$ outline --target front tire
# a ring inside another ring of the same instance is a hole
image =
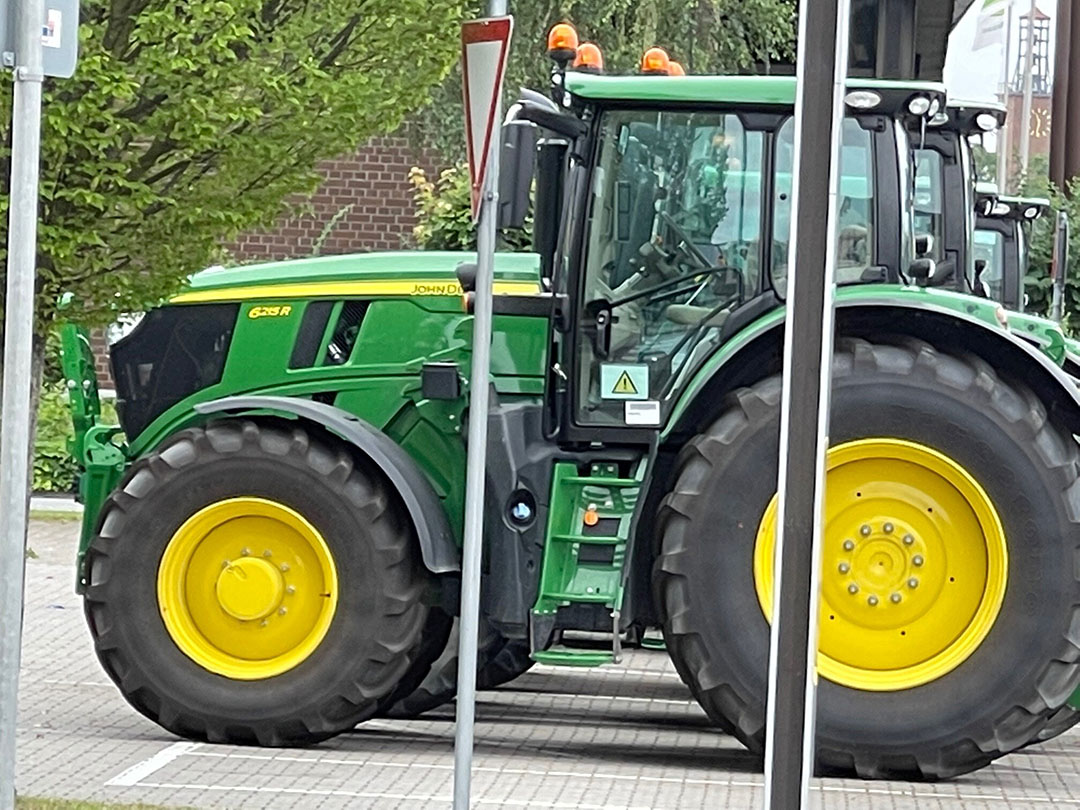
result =
[[[1074,561],[1080,541],[1080,491],[1076,445],[1031,393],[998,377],[984,362],[942,354],[924,344],[886,345],[848,340],[838,350],[834,365],[819,665],[817,761],[822,771],[868,777],[944,778],[975,769],[1031,740],[1049,712],[1065,703],[1080,676],[1074,628],[1080,620],[1080,586]],[[675,486],[660,508],[662,547],[655,578],[668,646],[677,667],[710,717],[754,751],[763,750],[769,638],[762,582],[771,576],[771,548],[763,555],[776,488],[781,384],[774,376],[736,394],[729,410],[683,449]],[[847,633],[830,635],[830,624],[846,623]]]
[[[99,531],[88,549],[85,610],[98,657],[127,700],[144,715],[179,736],[210,742],[278,746],[310,744],[346,730],[375,713],[377,703],[406,673],[416,655],[428,609],[422,600],[429,579],[421,564],[414,531],[401,504],[377,470],[366,465],[341,444],[313,437],[300,427],[285,428],[248,421],[228,421],[179,433],[147,457],[138,461],[104,506]]]

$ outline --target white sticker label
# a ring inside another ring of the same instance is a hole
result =
[[[61,10],[50,8],[47,11],[47,17],[46,22],[42,29],[42,46],[50,48],[61,48],[61,23],[62,19]]]
[[[629,426],[658,426],[660,422],[660,402],[653,400],[647,401],[626,401],[625,406],[625,424]]]
[[[649,396],[649,367],[644,364],[633,364],[611,363],[601,365],[601,397],[605,399],[640,400],[646,400]]]

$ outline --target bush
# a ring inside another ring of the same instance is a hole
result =
[[[39,404],[36,435],[34,445],[32,488],[34,492],[69,494],[75,492],[78,466],[68,447],[74,433],[64,385],[58,381],[44,384]],[[102,424],[116,424],[115,406],[112,401],[103,401],[102,406]]]
[[[419,248],[429,250],[472,251],[476,249],[476,230],[472,220],[470,186],[468,171],[464,164],[458,164],[440,172],[433,181],[422,168],[415,167],[410,170],[409,179],[414,188],[413,196],[417,209],[418,222],[413,231],[413,240]],[[531,219],[527,219],[525,229],[505,229],[499,232],[501,250],[528,251],[531,246]]]
[[[68,442],[74,435],[64,387],[61,383],[49,383],[43,386],[38,409],[37,431],[34,446],[32,487],[35,492],[68,493],[74,492],[77,464],[68,449]]]

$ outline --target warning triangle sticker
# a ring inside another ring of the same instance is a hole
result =
[[[613,394],[626,395],[637,395],[638,391],[628,372],[623,371],[616,381],[612,391]]]

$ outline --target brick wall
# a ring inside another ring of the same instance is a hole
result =
[[[273,228],[256,230],[242,235],[229,249],[236,261],[242,263],[277,260],[311,255],[324,230],[330,228],[319,249],[322,255],[406,248],[416,221],[408,172],[415,165],[431,173],[439,163],[435,151],[417,146],[407,135],[375,138],[351,155],[323,162],[317,169],[324,179],[312,198],[298,197],[294,200],[296,213],[285,217]],[[100,386],[107,388],[114,387],[108,362],[104,330],[94,330],[91,341],[94,349]]]
[[[322,255],[378,250],[394,250],[407,246],[415,222],[412,187],[408,180],[410,167],[420,166],[431,173],[439,162],[433,150],[417,147],[407,136],[389,136],[374,139],[352,155],[324,162],[317,168],[324,178],[316,194],[309,200],[297,198],[297,214],[284,218],[273,229],[253,231],[242,236],[230,249],[239,262],[274,260],[311,255],[324,230],[329,228],[319,250]]]

